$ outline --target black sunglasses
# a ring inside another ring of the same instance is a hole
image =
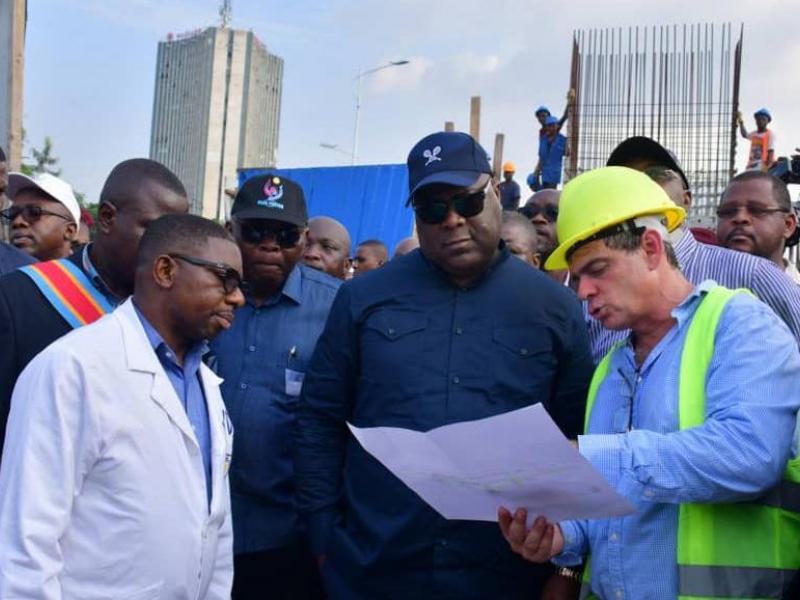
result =
[[[234,221],[234,231],[238,238],[247,244],[256,245],[268,238],[274,239],[280,247],[285,249],[295,247],[299,241],[302,234],[301,230],[297,226],[276,228],[274,226],[257,223],[247,222],[240,222]]]
[[[169,253],[168,256],[174,259],[178,259],[193,265],[205,268],[214,274],[220,279],[224,291],[226,295],[234,292],[235,290],[243,288],[243,282],[241,276],[237,270],[227,264],[214,262],[177,253]]]
[[[451,208],[459,215],[466,218],[474,217],[484,211],[485,189],[475,192],[465,193],[453,196],[450,200],[427,198],[423,196],[415,196],[412,203],[415,213],[421,221],[427,224],[441,224],[447,217]]]
[[[12,206],[0,212],[0,217],[10,222],[14,221],[21,213],[25,221],[29,223],[35,222],[45,215],[56,216],[71,222],[72,218],[55,212],[49,211],[37,205],[24,205],[22,206]]]
[[[558,207],[553,205],[546,205],[542,207],[535,205],[526,205],[518,209],[520,213],[530,220],[539,215],[542,214],[547,221],[551,223],[556,222],[558,215]]]

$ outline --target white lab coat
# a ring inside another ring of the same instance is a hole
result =
[[[203,364],[200,371],[208,407],[211,437],[212,498],[209,511],[201,453],[187,415],[147,338],[130,299],[111,314],[56,341],[36,357],[23,372],[14,390],[0,477],[0,599],[128,600],[229,599],[232,581],[232,537],[228,475],[232,449],[232,431],[219,391],[220,379]]]

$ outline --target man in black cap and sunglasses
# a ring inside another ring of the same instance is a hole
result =
[[[578,433],[592,361],[579,302],[570,292],[509,253],[500,239],[501,207],[486,151],[465,133],[446,132],[429,135],[415,145],[408,158],[410,203],[415,211],[420,250],[394,259],[367,277],[355,279],[340,289],[306,377],[296,425],[296,476],[299,509],[307,519],[312,544],[330,600],[388,598],[491,598],[499,600],[537,598],[550,568],[530,568],[506,550],[494,524],[445,520],[371,456],[348,433],[347,422],[359,427],[392,426],[424,431],[450,423],[483,418],[542,402],[567,435]]]
[[[230,226],[242,254],[247,303],[237,312],[233,327],[216,338],[212,344],[212,363],[223,380],[222,391],[236,434],[231,475],[234,540],[234,573],[233,599],[267,598],[301,600],[322,598],[318,570],[294,506],[293,455],[292,432],[295,410],[308,363],[341,281],[302,263],[308,230],[307,210],[302,187],[277,173],[250,178],[240,188],[232,205]]]

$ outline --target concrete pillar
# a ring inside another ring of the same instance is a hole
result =
[[[7,156],[9,170],[18,170],[21,162],[22,152],[23,75],[25,27],[26,23],[26,0],[3,0],[0,4],[0,142]]]

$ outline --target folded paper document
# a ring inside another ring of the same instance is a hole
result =
[[[497,507],[526,508],[531,519],[541,514],[551,521],[581,518],[596,519],[633,513],[635,508],[614,490],[562,434],[541,404],[479,420],[452,424],[424,432],[392,427],[359,428],[348,425],[362,446],[426,502],[447,519],[497,521]]]

